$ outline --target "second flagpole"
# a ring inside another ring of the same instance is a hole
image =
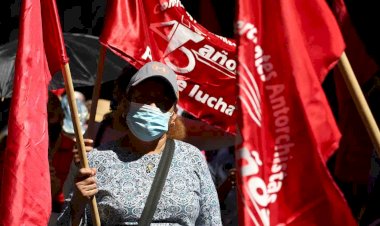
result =
[[[349,91],[353,99],[357,109],[368,132],[374,147],[378,156],[380,157],[380,134],[379,129],[371,111],[365,98],[358,82],[348,59],[344,51],[338,63],[338,66],[342,74]]]
[[[93,139],[96,135],[95,130],[94,132],[95,119],[97,108],[98,101],[101,87],[102,77],[103,79],[104,64],[106,52],[106,49],[102,44],[99,51],[99,58],[97,70],[97,74],[95,84],[93,90],[91,105],[90,116],[88,124],[88,127],[86,135],[90,138]]]

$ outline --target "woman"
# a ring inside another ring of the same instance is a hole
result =
[[[127,129],[126,135],[119,140],[102,145],[88,154],[89,165],[96,168],[82,168],[77,175],[74,192],[59,220],[58,225],[67,225],[71,222],[76,225],[80,222],[85,225],[90,221],[88,203],[89,198],[96,195],[100,217],[103,225],[137,225],[143,209],[162,154],[167,151],[168,143],[174,142],[174,154],[157,207],[154,213],[152,224],[161,223],[172,225],[221,225],[220,212],[217,194],[206,161],[198,149],[191,145],[171,138],[175,132],[177,118],[175,107],[178,100],[178,87],[176,83],[176,76],[170,68],[160,62],[150,62],[143,66],[131,79],[120,107],[124,106],[124,125]]]

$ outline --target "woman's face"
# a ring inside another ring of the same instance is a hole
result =
[[[128,96],[129,101],[138,103],[145,104],[157,107],[163,112],[174,112],[174,106],[176,99],[168,84],[160,78],[152,78],[144,81],[132,88],[132,89],[129,93],[129,98]]]

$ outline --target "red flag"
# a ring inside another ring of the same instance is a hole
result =
[[[4,159],[4,171],[2,183],[0,225],[47,225],[51,210],[50,178],[48,160],[47,102],[48,96],[48,85],[52,73],[60,69],[60,65],[67,62],[60,26],[54,0],[23,0],[21,10],[18,48],[16,57],[14,85],[8,126],[9,131]]]
[[[340,135],[320,83],[331,68],[336,63],[343,51],[344,45],[339,29],[331,12],[324,0],[295,0],[291,1],[255,0],[239,0],[237,30],[239,35],[238,56],[239,61],[238,72],[238,105],[242,115],[238,116],[243,142],[237,149],[238,183],[238,202],[241,209],[239,219],[241,225],[292,225],[296,226],[313,225],[356,225],[355,221],[342,195],[337,188],[328,172],[325,162],[338,146]]]
[[[337,68],[334,72],[334,76],[336,87],[336,92],[338,100],[339,112],[338,121],[339,127],[342,133],[342,139],[337,154],[335,170],[335,176],[344,182],[364,184],[368,184],[368,173],[370,169],[370,160],[373,148],[372,142],[356,108],[352,98],[349,93],[346,85],[340,72]],[[343,0],[334,0],[332,9],[337,19],[347,46],[345,51],[355,74],[358,80],[359,84],[363,84],[371,77],[375,74],[378,69],[377,65],[374,61],[367,53],[363,44],[351,23],[345,4]]]
[[[234,41],[213,34],[197,23],[185,10],[180,1],[138,0],[115,0],[107,2],[107,8],[103,31],[100,40],[104,45],[123,57],[135,66],[139,68],[145,63],[152,60],[161,61],[167,64],[179,75],[180,99],[179,105],[187,111],[204,121],[230,132],[235,132],[235,76],[236,68],[235,53],[236,45]]]

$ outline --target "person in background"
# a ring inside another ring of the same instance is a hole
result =
[[[110,102],[109,107],[110,113],[107,113],[100,122],[95,133],[89,137],[94,137],[94,147],[96,147],[103,143],[113,140],[118,139],[125,135],[125,128],[121,125],[123,125],[123,116],[122,118],[123,109],[118,106],[122,102],[123,94],[128,85],[131,78],[138,70],[130,65],[129,66],[124,67],[122,71],[118,77],[114,82],[114,87],[112,93],[113,98]],[[98,109],[100,106],[102,103],[98,102]]]
[[[51,191],[52,200],[57,196],[60,190],[61,183],[60,179],[56,176],[56,171],[52,163],[52,159],[54,154],[59,147],[60,139],[60,134],[61,134],[64,115],[63,110],[62,112],[61,102],[58,96],[53,93],[49,91],[48,96],[47,111],[48,119],[47,117],[48,125],[49,144],[48,151],[48,155],[50,175]],[[58,217],[58,213],[53,210],[50,217],[48,225],[51,226],[55,225],[57,217]]]
[[[63,112],[63,122],[61,128],[62,128],[52,159],[52,166],[54,167],[56,176],[60,181],[59,190],[53,198],[53,204],[52,206],[53,212],[60,213],[62,210],[64,202],[63,187],[65,181],[70,169],[70,165],[72,161],[74,154],[75,134],[73,124],[71,119],[71,115],[67,96],[63,95],[61,99],[61,108]],[[86,131],[87,127],[88,113],[87,107],[85,105],[85,99],[83,94],[79,92],[75,91],[74,94],[76,101],[81,126],[82,134]],[[56,129],[60,129],[58,125],[56,125]]]
[[[58,221],[58,225],[81,224],[86,226],[90,218],[88,202],[91,196],[96,195],[100,217],[103,225],[115,225],[136,224],[140,221],[140,217],[160,160],[164,152],[173,150],[174,154],[161,196],[153,217],[153,223],[160,223],[186,225],[221,225],[219,204],[216,191],[205,159],[197,148],[187,143],[178,140],[182,126],[178,127],[181,123],[177,117],[175,109],[179,96],[176,76],[170,68],[159,62],[151,62],[144,65],[131,79],[123,95],[122,102],[118,104],[118,108],[122,109],[122,123],[127,134],[120,139],[103,144],[88,153],[88,160],[91,168],[81,168],[77,176],[74,191],[66,202],[66,206]]]
[[[209,162],[209,166],[212,177],[216,187],[220,204],[221,210],[222,221],[224,226],[234,226],[238,225],[237,211],[236,188],[236,175],[234,146],[231,146],[227,148],[222,148],[215,151],[215,154]]]

